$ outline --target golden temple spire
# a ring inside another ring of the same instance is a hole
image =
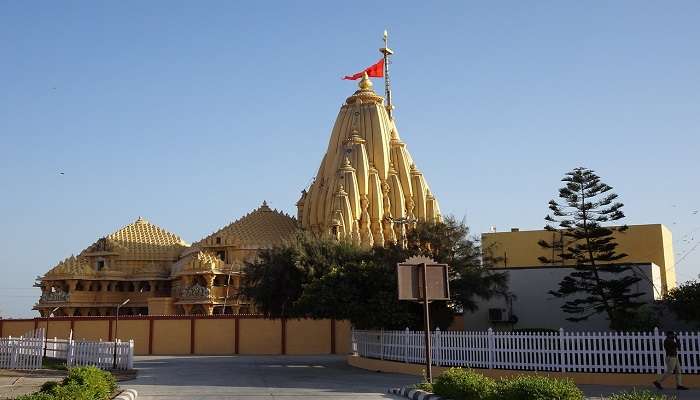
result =
[[[368,76],[367,72],[364,72],[362,78],[358,84],[359,88],[362,90],[370,90],[374,87],[371,81]]]
[[[388,47],[388,34],[387,30],[384,30],[383,41],[384,39],[384,47],[378,50],[384,55],[384,70],[385,88],[386,108],[389,118],[393,120],[393,107],[392,102],[390,81],[389,74],[389,65],[390,63],[389,56],[393,55],[393,51]]]

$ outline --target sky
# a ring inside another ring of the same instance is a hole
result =
[[[192,243],[259,206],[263,201],[294,216],[300,191],[310,183],[324,154],[338,109],[357,83],[339,79],[378,61],[383,29],[388,29],[394,54],[391,69],[396,122],[402,137],[438,199],[443,214],[463,218],[476,236],[494,226],[499,230],[543,228],[549,200],[556,197],[564,173],[578,166],[592,168],[620,195],[627,224],[663,223],[673,231],[679,281],[695,279],[700,269],[700,188],[698,184],[700,139],[700,1],[615,1],[385,2],[84,1],[1,1],[0,7],[0,316],[36,316],[30,309],[39,296],[33,280],[65,258],[141,216]],[[382,92],[382,80],[375,80],[375,88]]]

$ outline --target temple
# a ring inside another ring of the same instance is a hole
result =
[[[384,105],[384,99],[375,93],[372,83],[366,74],[359,83],[359,90],[349,97],[341,108],[332,131],[328,147],[315,178],[308,191],[304,190],[297,204],[299,220],[303,228],[318,234],[330,234],[338,238],[345,238],[363,246],[382,246],[389,242],[403,243],[408,226],[418,221],[441,221],[439,206],[423,175],[414,162],[399,134],[393,118],[389,115],[390,105]]]
[[[341,108],[331,134],[329,145],[313,182],[297,202],[298,214],[296,219],[268,207],[266,203],[242,218],[190,245],[177,236],[141,218],[96,242],[78,254],[62,261],[37,280],[36,286],[41,288],[41,296],[34,308],[43,316],[91,316],[114,315],[118,305],[128,300],[118,311],[124,314],[174,315],[255,313],[255,306],[240,295],[242,266],[256,258],[260,250],[278,244],[294,235],[301,228],[319,235],[331,235],[366,247],[386,245],[390,243],[404,244],[407,230],[418,221],[441,221],[438,203],[399,135],[392,113],[391,94],[388,77],[388,56],[394,53],[388,48],[385,32],[384,63],[386,101],[376,93],[366,72],[357,89]]]
[[[252,313],[255,306],[239,295],[241,280],[241,268],[246,261],[252,261],[260,249],[275,245],[292,236],[298,229],[295,219],[263,204],[259,208],[212,234],[190,245],[177,236],[141,218],[109,235],[99,239],[76,256],[72,256],[59,263],[38,280],[37,284],[42,290],[41,296],[34,308],[43,316],[87,316],[114,315],[117,305],[129,300],[120,310],[121,315],[215,314]]]

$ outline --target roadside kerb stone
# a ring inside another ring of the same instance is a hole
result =
[[[134,400],[137,398],[138,394],[136,390],[132,389],[124,389],[120,394],[113,398],[113,400]]]
[[[409,387],[405,387],[401,388],[397,388],[389,389],[388,392],[389,394],[393,394],[413,400],[443,400],[443,398],[437,395],[417,389]]]

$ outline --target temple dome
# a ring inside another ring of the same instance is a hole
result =
[[[96,255],[101,253],[110,254],[118,254],[122,260],[128,259],[145,260],[176,260],[184,249],[188,247],[187,243],[178,236],[139,217],[134,223],[129,224],[99,240],[82,252],[81,255]]]
[[[278,244],[291,237],[298,229],[297,221],[292,217],[275,209],[271,209],[264,200],[261,206],[253,211],[193,244],[194,248],[217,247],[224,245],[234,245],[246,247],[269,247]]]
[[[332,131],[327,150],[322,160],[314,181],[298,202],[298,218],[303,228],[319,234],[328,233],[338,237],[350,238],[357,243],[367,246],[377,245],[381,246],[388,242],[397,242],[405,236],[406,226],[417,221],[440,221],[441,217],[438,203],[421,172],[416,166],[404,143],[400,138],[394,121],[387,112],[383,98],[375,93],[369,78],[365,75],[359,83],[359,89],[349,97],[341,108]]]

